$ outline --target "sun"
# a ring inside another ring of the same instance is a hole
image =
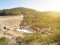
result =
[[[50,11],[60,11],[60,0],[56,0],[49,2],[46,6],[47,10]]]
[[[43,2],[40,6],[40,4],[34,8],[40,11],[60,11],[60,0],[50,0]]]

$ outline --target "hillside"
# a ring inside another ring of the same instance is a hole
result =
[[[15,42],[21,45],[20,43],[22,42],[23,43],[23,45],[26,43],[30,44],[32,42],[32,44],[31,45],[34,44],[35,45],[35,43],[39,42],[38,43],[40,43],[43,42],[43,45],[44,45],[45,42],[47,44],[47,43],[60,43],[60,40],[59,40],[60,37],[59,35],[60,35],[60,12],[55,12],[55,11],[40,12],[33,9],[29,9],[29,8],[23,8],[23,7],[20,7],[20,8],[4,9],[4,10],[0,10],[0,24],[3,24],[3,27],[5,25],[5,27],[8,27],[8,30],[6,30],[7,32],[4,32],[4,33],[8,33],[9,32],[9,35],[12,34],[14,36],[14,38],[17,38],[13,40],[18,42]],[[25,33],[24,34],[25,37],[22,39],[19,37],[18,36],[23,35],[23,34],[20,34],[21,33],[15,32],[18,27],[19,29],[27,29],[27,30],[32,30],[34,33],[32,35],[26,34],[26,36],[25,36]],[[13,29],[11,32],[10,28]],[[22,18],[21,16],[23,16]],[[15,37],[16,35],[17,37]],[[2,29],[3,30],[3,29]],[[5,31],[5,30],[4,31]]]
[[[56,12],[40,12],[32,9],[26,8],[21,8],[23,7],[19,8],[15,8],[11,9],[0,10],[0,16],[12,16],[19,15],[23,14],[24,16],[24,22],[25,24],[23,25],[32,25],[39,28],[49,27],[53,27],[51,28],[56,27],[57,21],[58,16],[59,18],[59,12],[54,13]]]
[[[15,20],[18,21],[16,20],[17,18],[22,15],[23,16],[23,20],[19,23],[21,24],[18,23],[20,29],[27,29],[37,31],[46,30],[59,30],[59,26],[60,22],[59,24],[60,20],[59,22],[60,16],[60,12],[50,11],[44,12],[40,12],[32,9],[20,7],[21,8],[14,8],[10,9],[0,10],[0,16],[9,16],[7,17],[19,16],[17,17],[16,18]],[[10,22],[12,22],[12,21],[9,21],[9,19],[7,24]],[[12,24],[11,25],[14,23],[14,20]],[[19,21],[21,20],[17,20]],[[11,19],[12,19],[12,18],[11,17]],[[43,32],[44,32],[45,31],[43,31]]]
[[[26,14],[34,14],[31,12],[34,12],[36,14],[38,12],[32,9],[21,7],[20,8],[16,8],[8,9],[0,10],[0,15],[10,15],[8,14],[13,15],[18,15],[23,13]]]

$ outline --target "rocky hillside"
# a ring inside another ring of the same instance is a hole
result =
[[[32,26],[33,30],[38,30],[39,29],[39,30],[43,28],[50,28],[50,27],[54,29],[57,28],[57,25],[59,23],[59,20],[58,20],[60,16],[59,15],[60,15],[60,13],[59,12],[40,12],[32,9],[29,9],[29,8],[23,8],[23,7],[20,7],[20,8],[5,9],[5,10],[0,10],[0,16],[16,16],[17,15],[17,16],[23,14],[24,17],[24,19],[21,25],[19,25],[24,27],[25,26],[26,27],[27,26],[27,27],[30,26],[30,29]],[[37,27],[38,29],[36,29]],[[34,28],[34,27],[36,27]],[[39,28],[40,28],[40,29]]]
[[[60,44],[59,42],[60,42],[59,38],[60,32],[60,12],[50,12],[52,11],[44,12],[40,12],[32,9],[26,8],[20,7],[22,8],[16,8],[8,9],[0,10],[0,33],[1,31],[0,35],[2,35],[4,37],[9,37],[7,38],[12,40],[11,43],[9,40],[9,44],[14,45],[22,45],[26,44],[27,45],[27,43],[33,45],[34,44],[35,45],[36,42],[36,45],[39,44],[37,45],[42,45],[46,44],[47,45],[51,45],[48,43],[53,43],[55,45],[56,42],[56,44],[57,45],[57,43]],[[34,32],[31,36],[31,34],[26,34],[26,36],[24,32],[24,34],[20,32],[17,32],[16,29],[21,29],[32,30]],[[25,38],[20,38],[23,37]],[[12,39],[11,38],[12,36]]]

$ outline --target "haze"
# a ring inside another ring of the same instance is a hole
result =
[[[25,7],[34,9],[40,11],[60,11],[60,0],[0,0],[0,11],[2,9],[6,9],[18,7]]]

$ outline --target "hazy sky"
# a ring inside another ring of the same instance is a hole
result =
[[[0,9],[15,8],[16,7],[25,7],[30,8],[41,11],[60,11],[60,0],[0,0]]]

